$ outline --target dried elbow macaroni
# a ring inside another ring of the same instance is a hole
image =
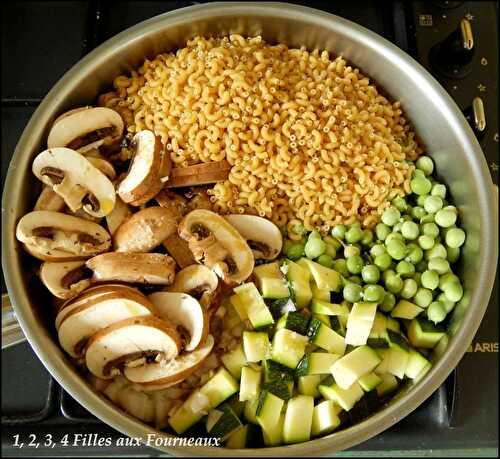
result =
[[[291,229],[301,223],[308,229],[327,230],[335,224],[359,220],[367,227],[374,226],[391,199],[408,193],[413,161],[421,152],[414,133],[404,117],[399,102],[391,102],[357,69],[347,65],[342,56],[331,59],[327,51],[290,49],[283,44],[268,45],[259,37],[247,38],[233,35],[225,38],[195,38],[177,52],[159,55],[153,60],[148,60],[129,76],[119,76],[114,80],[115,93],[102,98],[104,105],[129,109],[134,114],[127,126],[129,133],[149,128],[159,135],[177,166],[226,159],[232,166],[228,180],[217,184],[209,191],[216,210],[222,213],[254,213],[271,219],[279,225]]]

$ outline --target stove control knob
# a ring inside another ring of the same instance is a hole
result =
[[[475,50],[474,39],[471,25],[469,19],[463,18],[460,22],[459,26],[444,40],[433,46],[430,53],[430,61],[433,68],[443,76],[450,78],[457,79],[465,77],[471,70],[471,65]]]
[[[479,97],[475,97],[473,100],[471,105],[464,110],[464,114],[466,118],[470,124],[478,139],[480,141],[482,140],[486,132],[487,125],[486,124],[486,118],[484,106],[482,99]]]

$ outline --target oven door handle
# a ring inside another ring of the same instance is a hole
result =
[[[25,341],[27,340],[20,326],[10,301],[8,294],[2,294],[2,350]]]

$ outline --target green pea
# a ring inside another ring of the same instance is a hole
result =
[[[395,240],[391,240],[386,246],[388,254],[394,259],[397,260],[402,260],[406,255],[406,247],[404,243],[400,241]]]
[[[446,311],[442,303],[438,301],[434,301],[428,306],[427,311],[427,316],[429,320],[435,323],[438,323],[443,321],[446,317]]]
[[[454,263],[459,259],[460,253],[460,249],[458,248],[447,247],[447,258],[450,263]]]
[[[431,192],[431,195],[439,197],[444,200],[445,199],[447,190],[445,185],[436,183],[438,184],[433,185]]]
[[[349,276],[349,272],[347,268],[347,263],[345,259],[336,259],[338,260],[334,260],[333,269],[341,274],[342,276],[347,277]]]
[[[426,260],[429,260],[433,258],[445,258],[447,257],[447,253],[446,249],[442,244],[438,243],[437,243],[430,249],[426,251],[424,256]]]
[[[316,258],[320,256],[325,252],[326,248],[326,244],[320,239],[315,237],[313,238],[310,237],[306,243],[304,248],[304,252],[307,258],[312,259]]]
[[[288,258],[292,260],[296,260],[304,256],[304,244],[296,243],[298,244],[293,244],[288,247],[286,251],[285,249],[285,254]]]
[[[435,290],[438,287],[439,283],[439,276],[437,272],[431,270],[427,270],[422,273],[421,278],[421,282],[422,286],[431,290]]]
[[[416,264],[420,262],[423,258],[423,251],[418,245],[414,244],[409,244],[407,247],[407,255],[405,258],[405,260],[415,265]]]
[[[339,249],[343,247],[343,245],[340,241],[340,240],[334,237],[329,236],[325,236],[323,239],[326,244],[331,245],[338,251]]]
[[[361,251],[359,247],[355,245],[348,245],[344,247],[344,256],[346,259],[353,256],[360,255],[361,253]]]
[[[381,219],[383,223],[389,226],[394,226],[399,220],[401,216],[400,211],[395,207],[390,207],[386,208],[382,215]]]
[[[404,198],[400,196],[397,197],[392,200],[392,205],[397,208],[400,212],[404,212],[407,208],[408,206]]]
[[[423,273],[426,269],[427,271],[427,261],[423,259],[415,265],[416,271],[416,272]]]
[[[445,240],[448,247],[454,248],[458,248],[462,246],[464,244],[466,236],[464,231],[462,229],[458,228],[452,228],[446,233]]]
[[[353,274],[357,274],[361,273],[363,266],[363,261],[360,255],[355,255],[350,257],[346,259],[348,271]]]
[[[360,229],[362,228],[355,227],[351,227],[345,234],[345,241],[348,243],[353,244],[358,242],[362,240],[363,234],[363,230]]]
[[[448,208],[444,208],[435,213],[435,222],[440,226],[445,228],[448,227],[452,226],[456,223],[457,217],[457,213],[452,210]]]
[[[397,240],[400,242],[404,243],[404,239],[401,233],[394,232],[390,234],[389,234],[384,242],[385,242],[385,246],[388,247],[386,246],[392,242],[390,241]]]
[[[422,170],[426,176],[427,176],[431,175],[434,169],[434,165],[433,161],[430,157],[426,156],[420,156],[416,162],[416,167],[420,170]]]
[[[381,302],[383,299],[385,294],[385,290],[379,285],[366,285],[363,290],[363,298],[365,301],[372,302]]]
[[[454,274],[451,271],[440,276],[439,284],[439,288],[444,291],[444,286],[448,283],[460,283],[460,279]]]
[[[413,299],[416,305],[420,307],[425,308],[432,302],[433,296],[432,291],[426,288],[419,288],[416,293]]]
[[[435,242],[434,238],[433,238],[425,234],[418,237],[418,243],[420,247],[424,250],[428,250],[432,248],[434,246]]]
[[[391,233],[391,230],[389,226],[383,223],[378,223],[375,228],[375,232],[378,239],[378,240],[383,241],[385,240],[387,236]]]
[[[456,282],[451,282],[453,283],[447,283],[443,286],[443,290],[446,296],[446,298],[450,300],[450,301],[457,302],[462,298],[463,294],[463,289],[460,283]]]
[[[419,177],[414,177],[410,182],[410,187],[413,193],[417,194],[418,195],[424,195],[428,194],[431,190],[432,186],[430,181],[428,179]]]
[[[327,255],[333,259],[335,258],[337,254],[337,250],[336,249],[333,245],[329,244],[326,244],[325,253]]]
[[[435,257],[436,258],[431,258],[428,262],[428,266],[429,270],[432,270],[436,272],[440,275],[442,275],[450,271],[450,267],[449,263],[445,258]]]
[[[402,289],[399,293],[400,296],[405,299],[409,299],[413,297],[416,293],[417,292],[418,286],[415,280],[414,280],[410,278],[404,280]]]
[[[394,225],[393,228],[393,232],[401,233],[402,226],[404,222],[402,221],[400,221]]]
[[[386,253],[386,249],[384,245],[379,243],[377,244],[375,244],[370,250],[370,254],[372,257],[376,257],[385,253]]]
[[[415,272],[415,268],[414,265],[406,261],[402,260],[397,264],[396,268],[396,272],[402,277],[409,277]]]
[[[415,223],[410,221],[406,221],[402,224],[401,231],[401,232],[404,238],[411,240],[416,240],[419,235],[419,226]]]
[[[317,231],[315,230],[311,232],[310,233],[308,237],[309,240],[314,239],[321,239],[321,234]]]
[[[361,228],[361,224],[360,221],[357,220],[355,221],[349,225],[349,228],[352,228],[356,227],[357,228]]]
[[[365,229],[363,233],[363,236],[360,242],[361,242],[361,244],[365,246],[369,246],[373,241],[374,237],[373,232],[369,229]]]
[[[392,269],[388,269],[384,271],[383,271],[381,276],[384,283],[388,280],[387,279],[393,276],[397,276],[395,271]]]
[[[396,294],[400,292],[403,287],[403,280],[399,277],[397,275],[393,275],[393,276],[388,277],[385,282],[385,286],[388,291],[394,294]]]
[[[362,294],[363,290],[361,286],[355,283],[349,283],[344,286],[342,293],[345,300],[351,303],[359,302],[362,298]]]
[[[439,211],[443,206],[443,202],[441,198],[437,196],[435,196],[429,195],[431,196],[426,196],[424,203],[424,209],[429,213],[435,213]]]
[[[421,285],[421,273],[419,272],[414,272],[412,276],[410,277],[413,279],[417,282],[418,285]]]
[[[384,296],[383,300],[379,307],[380,307],[382,311],[387,312],[391,312],[394,307],[396,303],[396,299],[394,294],[389,292],[386,292]]]
[[[362,284],[362,279],[358,276],[353,275],[348,278],[346,283],[352,283],[360,285]]]
[[[373,264],[369,264],[369,265],[364,266],[361,272],[361,275],[364,282],[370,284],[374,284],[378,282],[380,278],[380,272],[377,266]]]
[[[420,218],[419,221],[422,224],[429,223],[433,223],[435,218],[435,214],[427,214]]]
[[[425,208],[418,206],[411,208],[411,213],[412,217],[418,220],[425,216],[426,214]]]
[[[439,228],[435,223],[431,222],[427,223],[422,224],[422,233],[433,238],[436,238],[439,234]]]
[[[332,268],[333,267],[333,263],[334,261],[332,257],[326,254],[322,254],[322,255],[318,257],[316,261],[320,264],[328,268]]]
[[[416,201],[417,205],[417,206],[424,207],[424,204],[427,197],[427,195],[420,195],[422,196],[418,196]]]
[[[413,172],[412,178],[426,178],[426,177],[425,173],[421,170],[419,169],[415,169]]]
[[[382,271],[386,271],[390,266],[392,261],[392,257],[387,253],[386,252],[376,256],[374,260],[374,264]]]
[[[344,239],[345,234],[347,230],[346,226],[342,224],[340,224],[334,226],[331,231],[331,235],[335,238],[342,239],[340,240]]]
[[[442,303],[447,314],[451,312],[454,308],[456,303],[447,299],[445,293],[443,292],[436,297],[436,300]]]

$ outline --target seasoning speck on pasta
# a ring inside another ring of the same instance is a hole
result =
[[[366,227],[373,227],[392,199],[409,193],[413,162],[421,153],[415,134],[404,117],[399,102],[391,102],[357,69],[349,66],[341,56],[330,58],[328,51],[292,49],[283,44],[268,45],[259,37],[248,38],[233,35],[222,38],[195,38],[175,53],[162,54],[144,64],[129,76],[119,76],[114,80],[115,93],[101,96],[101,104],[134,114],[125,119],[128,131],[134,133],[144,129],[153,130],[167,147],[176,166],[226,159],[232,167],[227,180],[215,185],[211,191],[215,211],[222,213],[240,212],[261,215],[291,230],[300,223],[306,230],[330,228],[339,223],[348,224],[358,220]]]

